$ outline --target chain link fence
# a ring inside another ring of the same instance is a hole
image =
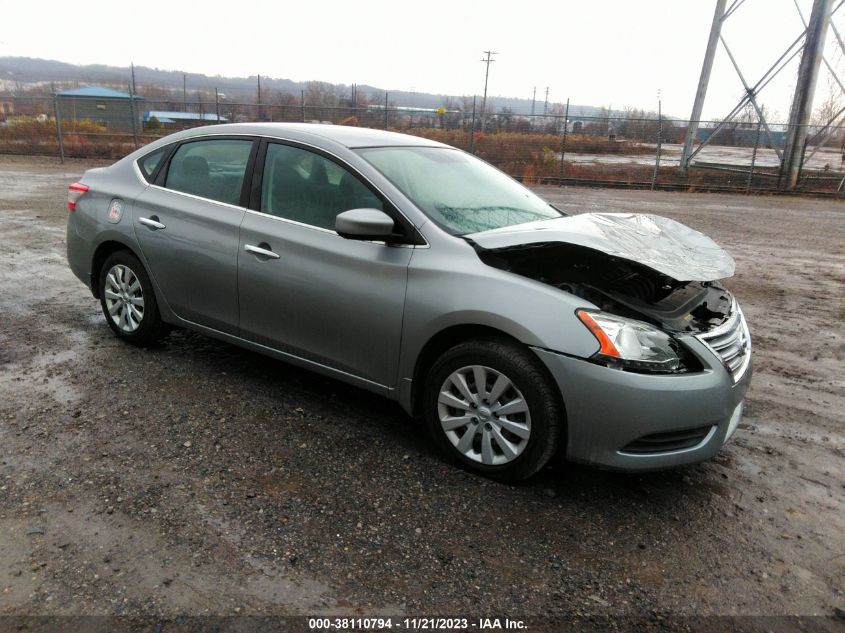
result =
[[[193,101],[135,99],[63,99],[59,97],[0,97],[0,153],[84,158],[117,159],[148,143],[180,129],[217,123],[254,121],[330,123],[392,130],[440,141],[471,152],[527,184],[577,184],[639,188],[720,191],[772,192],[779,190],[780,156],[787,126],[773,123],[763,128],[754,120],[734,122],[721,126],[713,120],[699,123],[696,146],[697,152],[687,171],[680,171],[683,142],[689,122],[650,114],[637,116],[572,116],[564,113],[527,115],[509,112],[483,113],[476,103],[471,109],[428,109],[394,106],[385,94],[384,103],[361,105],[320,105],[290,98],[287,103],[236,103],[225,100]],[[797,191],[845,196],[845,128],[820,126],[810,129]]]

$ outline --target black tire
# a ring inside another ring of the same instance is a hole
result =
[[[106,258],[99,273],[99,295],[103,313],[109,326],[118,337],[131,344],[142,347],[154,345],[170,332],[170,328],[161,318],[151,281],[144,267],[135,255],[125,249],[113,253]],[[106,287],[108,274],[116,266],[123,266],[133,274],[140,284],[140,290],[143,301],[143,315],[134,331],[127,331],[121,328],[109,312],[109,307],[107,303]]]
[[[502,481],[517,481],[530,477],[544,466],[556,452],[564,435],[565,416],[558,389],[539,360],[524,346],[508,340],[473,340],[459,344],[445,352],[434,364],[429,371],[424,389],[423,409],[426,423],[435,443],[445,456],[471,471]],[[441,388],[449,376],[462,368],[479,364],[505,375],[526,400],[530,417],[530,434],[524,448],[512,461],[499,465],[488,465],[467,457],[450,441],[440,422],[438,403]]]

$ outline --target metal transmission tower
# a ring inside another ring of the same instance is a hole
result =
[[[488,50],[487,51],[483,51],[487,57],[481,60],[481,61],[486,64],[484,90],[481,111],[481,128],[482,132],[485,131],[486,111],[487,92],[490,64],[495,61],[492,56],[499,53]]]
[[[702,113],[704,101],[708,86],[721,29],[721,25],[725,12],[726,0],[717,0],[710,35],[708,41],[690,121],[687,128],[683,153],[680,163],[680,169],[683,175],[687,172],[690,154],[697,132]]]
[[[805,28],[806,35],[802,57],[800,62],[798,79],[789,118],[789,124],[780,175],[781,186],[787,189],[795,188],[801,168],[816,86],[827,30],[830,20],[832,0],[814,0],[809,23]]]
[[[747,106],[751,105],[755,111],[768,145],[775,151],[781,164],[781,186],[788,188],[795,187],[801,166],[812,108],[812,104],[825,38],[831,15],[845,4],[845,0],[839,0],[834,8],[830,8],[834,0],[814,0],[809,23],[804,22],[804,30],[758,80],[752,84],[748,82],[721,32],[721,26],[746,0],[733,0],[726,9],[727,0],[717,0],[709,39],[680,163],[680,173],[686,174],[691,161],[711,139]],[[720,41],[745,91],[739,102],[730,112],[696,148],[694,147],[717,46]],[[782,152],[774,141],[772,133],[758,100],[758,94],[803,50],[788,128],[785,148]],[[845,53],[845,44],[834,27],[839,43]],[[828,64],[830,70],[840,87],[845,88]]]

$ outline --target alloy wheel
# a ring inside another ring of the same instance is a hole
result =
[[[104,297],[106,306],[109,316],[121,331],[127,333],[134,333],[140,326],[144,317],[144,299],[141,283],[136,274],[128,267],[122,264],[116,264],[108,271],[105,282]]]
[[[442,429],[453,446],[466,457],[476,462],[494,466],[506,464],[516,459],[527,446],[531,431],[531,419],[527,401],[509,378],[499,371],[480,365],[472,365],[463,367],[451,373],[444,382],[438,394],[438,415]]]

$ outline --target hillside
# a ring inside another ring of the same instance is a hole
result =
[[[90,84],[103,84],[126,89],[131,77],[129,68],[103,65],[78,65],[52,60],[22,57],[0,57],[0,92],[15,95],[49,93],[51,82],[58,88]],[[251,102],[255,100],[257,81],[256,75],[246,77],[226,77],[135,66],[136,85],[140,94],[153,90],[182,91],[184,79],[188,92],[217,89],[233,99]],[[403,91],[387,88],[390,101],[396,105],[425,108],[441,108],[450,95]],[[292,93],[298,95],[309,83],[261,76],[262,90]],[[511,97],[489,96],[492,111],[507,107],[519,114],[530,114],[532,100]],[[594,106],[570,105],[570,115],[574,117],[595,116],[602,109]],[[381,99],[386,89],[358,83],[358,92]],[[351,91],[350,85],[340,84],[333,86],[337,92],[348,95]],[[538,93],[535,111],[541,113],[544,105]],[[460,101],[461,95],[451,95],[452,100]]]

